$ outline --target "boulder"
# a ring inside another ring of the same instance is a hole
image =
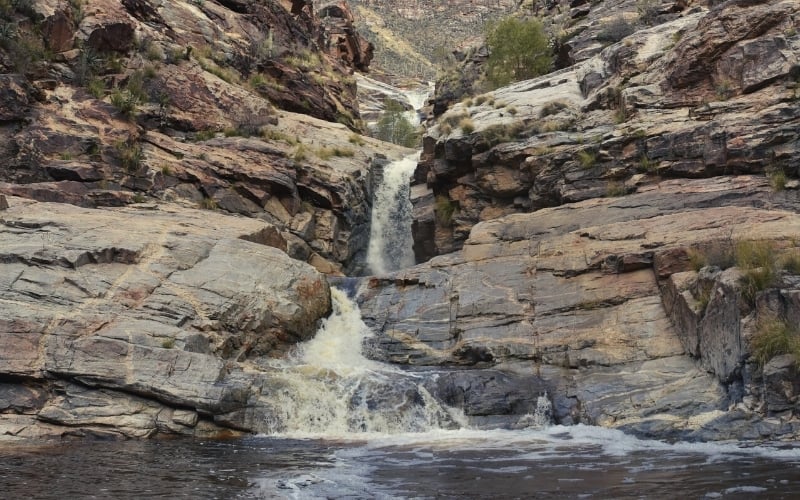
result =
[[[264,376],[251,360],[282,355],[293,345],[314,335],[320,319],[330,312],[331,302],[327,280],[309,265],[292,259],[280,250],[262,244],[274,242],[275,230],[264,222],[167,205],[120,209],[84,209],[71,205],[41,203],[12,197],[0,228],[3,238],[0,302],[7,306],[0,316],[0,373],[4,380],[28,380],[34,385],[10,382],[0,388],[1,407],[15,414],[35,414],[41,422],[88,429],[103,428],[119,435],[141,437],[160,432],[186,434],[213,432],[206,424],[196,429],[198,412],[207,415],[227,413],[247,406],[253,386]]]

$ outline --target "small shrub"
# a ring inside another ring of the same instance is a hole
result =
[[[800,334],[796,326],[792,327],[785,321],[775,316],[763,316],[758,319],[755,333],[751,341],[752,357],[759,367],[763,367],[773,357],[784,354],[792,354],[797,362],[800,358]]]
[[[164,56],[163,51],[159,45],[154,42],[148,43],[145,51],[145,55],[148,60],[153,61],[159,61],[163,60]]]
[[[603,27],[596,37],[598,41],[609,43],[615,43],[632,34],[635,30],[634,24],[630,22],[622,15],[618,15],[611,20],[603,24]]]
[[[699,312],[704,313],[707,308],[709,302],[711,298],[711,294],[713,287],[711,283],[708,283],[699,287],[696,299],[698,303],[699,308]]]
[[[161,347],[165,349],[173,349],[175,345],[175,340],[172,338],[166,338],[168,339],[164,339],[161,343]]]
[[[355,151],[353,149],[345,147],[338,147],[338,146],[333,148],[333,155],[337,157],[352,157],[355,155]]]
[[[215,210],[219,207],[218,206],[217,202],[211,198],[204,198],[199,202],[199,207],[206,210]]]
[[[294,161],[299,162],[306,160],[308,155],[308,151],[304,144],[299,144],[295,149],[292,157]]]
[[[606,186],[606,197],[618,197],[623,196],[627,194],[627,190],[623,183],[614,181],[609,181]]]
[[[212,129],[208,129],[204,130],[198,131],[194,134],[194,140],[200,142],[205,141],[211,139],[215,137],[217,132]]]
[[[782,191],[786,188],[787,178],[785,172],[781,169],[774,169],[767,174],[773,191],[777,192]]]
[[[506,110],[511,116],[515,116],[518,113],[518,109],[515,107],[510,107]]]
[[[128,118],[132,118],[135,114],[140,101],[138,96],[135,95],[127,89],[124,90],[117,88],[110,94],[110,102],[122,115]]]
[[[577,153],[576,158],[582,168],[587,169],[593,167],[596,163],[596,154],[589,150],[582,150]]]
[[[474,101],[476,105],[480,105],[484,104],[487,100],[488,99],[486,95],[480,95],[476,97]]]
[[[473,99],[469,97],[467,97],[462,100],[462,104],[466,107],[471,107],[473,104]]]
[[[72,160],[73,159],[73,155],[69,152],[62,152],[60,155],[60,159],[66,161]]]
[[[442,123],[449,125],[452,127],[458,126],[458,123],[464,119],[470,117],[466,113],[462,112],[461,113],[451,114],[444,117]]]
[[[544,118],[551,115],[555,114],[567,107],[567,104],[561,101],[551,101],[542,107],[539,116],[540,118]]]
[[[170,166],[167,164],[162,164],[160,170],[162,175],[167,176],[168,176],[172,175],[172,171]]]
[[[733,84],[730,80],[726,79],[722,79],[716,83],[715,88],[715,92],[717,99],[721,101],[725,101],[729,99],[733,96],[734,92],[734,88]]]
[[[437,223],[441,226],[448,227],[452,225],[452,218],[457,208],[457,204],[456,204],[446,196],[442,195],[438,195],[435,199],[434,213]]]
[[[471,134],[475,129],[475,124],[470,118],[466,117],[461,120],[458,125],[464,134]]]
[[[130,141],[121,141],[116,144],[116,149],[120,159],[121,166],[128,172],[133,172],[139,168],[144,158],[144,154],[140,144]]]
[[[646,155],[642,155],[637,169],[641,172],[651,173],[655,171],[658,165],[658,162],[652,160]]]
[[[796,275],[800,275],[800,252],[796,251],[793,251],[785,255],[784,255],[780,262],[780,267],[784,270],[791,274]]]
[[[510,16],[491,25],[486,37],[486,42],[489,48],[489,56],[486,62],[486,77],[489,83],[495,88],[501,87],[515,81],[526,80],[547,73],[552,65],[552,50],[543,23],[537,19],[523,20]]]
[[[279,130],[272,128],[264,127],[261,131],[262,138],[269,140],[276,141],[280,141],[285,143],[289,145],[295,145],[300,141],[295,137],[291,137],[283,132]]]
[[[87,86],[87,90],[91,95],[97,99],[102,99],[105,93],[105,83],[101,78],[93,77],[88,81]]]
[[[734,250],[734,244],[729,240],[716,240],[702,246],[701,248],[691,248],[687,250],[687,255],[692,269],[696,272],[707,266],[715,266],[721,269],[726,269],[735,265]]]
[[[515,140],[524,129],[524,124],[520,122],[516,122],[511,124],[501,124],[493,125],[482,130],[481,132],[481,136],[490,147],[498,144]]]
[[[332,148],[325,147],[321,147],[314,150],[314,155],[323,160],[328,160],[334,156],[334,152]]]
[[[757,293],[768,288],[774,284],[777,276],[776,264],[774,258],[774,246],[770,241],[762,240],[744,240],[736,243],[735,250],[735,257],[736,265],[743,273],[740,283],[742,288],[742,295],[750,304],[754,303]]]
[[[146,200],[145,196],[141,193],[135,193],[132,199],[133,204],[134,203],[144,203]]]
[[[557,120],[547,120],[539,125],[539,131],[544,133],[549,132],[561,131],[568,130],[571,125],[571,123],[565,121]]]
[[[365,141],[361,135],[354,133],[349,136],[348,142],[357,146],[363,146],[365,145]]]

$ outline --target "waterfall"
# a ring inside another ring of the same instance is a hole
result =
[[[382,274],[415,265],[411,230],[412,216],[412,206],[409,198],[410,180],[419,159],[419,153],[412,155],[391,163],[384,169],[382,182],[375,191],[373,199],[370,240],[367,255],[367,264],[372,274]]]
[[[444,406],[435,400],[423,385],[421,379],[390,366],[365,358],[362,353],[362,341],[372,334],[361,319],[358,307],[342,290],[331,288],[334,312],[323,323],[314,339],[300,346],[291,358],[273,366],[279,369],[266,392],[262,394],[263,400],[271,410],[265,426],[266,433],[295,436],[322,435],[329,437],[345,436],[360,433],[392,434],[464,427],[467,421],[461,412]]]

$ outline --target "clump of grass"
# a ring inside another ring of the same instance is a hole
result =
[[[365,141],[361,135],[354,133],[349,136],[348,142],[357,146],[361,146],[365,145]]]
[[[457,209],[457,204],[444,195],[438,195],[435,199],[434,211],[436,220],[440,226],[448,227],[452,225],[452,218]]]
[[[627,190],[623,183],[615,181],[611,181],[606,184],[606,197],[618,197],[623,196],[627,194]]]
[[[165,349],[170,349],[174,348],[175,344],[175,340],[172,338],[168,338],[161,341],[161,347]]]
[[[139,168],[144,158],[144,154],[140,144],[130,141],[118,141],[115,146],[120,159],[121,166],[128,172],[133,172]]]
[[[518,110],[517,108],[512,106],[512,107],[507,108],[506,110],[511,116],[515,116],[518,112]]]
[[[659,162],[651,160],[648,156],[643,154],[640,159],[639,165],[638,165],[637,169],[641,172],[651,173],[655,171]]]
[[[800,252],[797,251],[793,251],[783,256],[780,262],[780,267],[784,270],[791,274],[796,275],[800,275]]]
[[[475,129],[475,125],[471,118],[466,117],[459,121],[458,127],[461,129],[464,134],[471,134]]]
[[[305,145],[301,144],[298,144],[292,156],[293,160],[297,162],[301,162],[307,159],[308,155],[308,150]]]
[[[498,144],[515,140],[524,129],[524,124],[521,122],[517,122],[510,124],[497,124],[486,128],[481,131],[481,135],[488,145],[491,147]]]
[[[194,135],[194,140],[198,142],[206,141],[215,137],[217,132],[212,129],[208,129],[204,130],[197,131]]]
[[[459,126],[458,125],[463,119],[468,118],[468,114],[461,112],[463,113],[459,113],[451,114],[445,117],[442,122],[443,126],[445,124],[451,127]]]
[[[219,207],[217,203],[214,199],[210,198],[204,198],[200,201],[199,206],[200,208],[208,210],[215,210]]]
[[[726,79],[721,79],[716,83],[715,88],[715,93],[717,98],[721,101],[725,101],[729,99],[733,96],[734,92],[734,88],[733,84],[730,80]]]
[[[299,143],[299,140],[295,137],[290,136],[282,131],[272,128],[264,127],[261,131],[261,135],[263,139],[275,141],[280,141],[285,143],[289,145],[295,145]]]
[[[140,102],[139,96],[127,89],[116,88],[110,95],[110,102],[123,116],[130,118],[134,116]]]
[[[102,99],[105,93],[105,83],[102,79],[97,77],[92,77],[87,83],[86,87],[89,94],[98,99]]]
[[[487,101],[488,97],[485,95],[479,95],[481,96],[477,96],[474,101],[476,105],[481,105],[485,103]]]
[[[546,120],[539,125],[540,132],[550,132],[567,130],[571,125],[568,121],[554,120]]]
[[[587,150],[582,150],[577,153],[576,158],[582,168],[587,169],[593,167],[596,163],[597,159],[596,155],[593,151]]]
[[[736,264],[734,256],[735,251],[733,243],[729,240],[716,240],[702,246],[701,248],[690,248],[687,252],[691,268],[696,272],[707,266],[715,266],[721,269],[726,269]]]
[[[756,331],[751,341],[752,357],[759,367],[763,367],[773,357],[784,354],[792,354],[796,361],[800,360],[800,332],[796,326],[791,326],[785,321],[773,315],[759,317],[757,322]]]
[[[466,97],[466,98],[462,100],[462,104],[466,107],[471,107],[473,104],[473,99],[469,97]]]
[[[781,169],[775,169],[767,173],[773,191],[777,192],[782,191],[786,188],[787,178],[785,172]]]
[[[696,299],[698,303],[699,311],[700,313],[704,313],[707,308],[709,302],[711,298],[711,293],[713,289],[713,285],[710,283],[706,283],[698,286]]]
[[[538,117],[543,118],[555,114],[567,107],[567,104],[561,101],[551,101],[543,106]]]
[[[756,295],[761,291],[773,285],[777,277],[776,263],[774,257],[774,245],[768,240],[744,240],[737,242],[735,249],[735,259],[736,265],[743,273],[740,283],[742,290],[742,295],[750,304],[754,303]]]

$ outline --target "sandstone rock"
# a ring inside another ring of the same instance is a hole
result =
[[[708,307],[701,307],[696,272],[691,271],[686,249],[740,237],[780,239],[792,234],[800,224],[794,200],[772,197],[760,178],[740,176],[693,180],[666,180],[623,198],[594,199],[486,221],[474,226],[462,250],[380,279],[363,280],[358,292],[365,321],[380,334],[370,342],[372,356],[395,363],[417,365],[493,366],[512,373],[537,376],[553,402],[556,422],[582,422],[621,428],[641,435],[678,438],[701,434],[705,440],[747,436],[751,427],[724,428],[724,415],[730,403],[740,401],[746,351],[740,327],[739,273],[734,269],[702,278],[710,283]],[[742,421],[760,421],[754,413]],[[722,228],[736,227],[733,235]],[[752,207],[757,198],[761,208]]]
[[[12,198],[11,207],[4,212],[1,293],[5,307],[0,319],[0,372],[5,377],[21,377],[36,382],[31,385],[8,384],[0,387],[3,410],[19,414],[35,412],[39,420],[87,430],[105,428],[108,433],[137,438],[159,432],[189,434],[213,432],[213,426],[197,426],[199,412],[208,415],[227,413],[248,405],[252,384],[259,384],[260,370],[248,368],[251,359],[283,353],[293,344],[314,334],[318,320],[331,310],[327,281],[311,267],[261,243],[272,242],[268,225],[257,220],[224,216],[166,205],[144,209],[90,210]],[[63,390],[51,390],[59,379],[70,380]],[[22,423],[19,432],[30,427]]]
[[[69,14],[65,11],[56,10],[52,16],[46,17],[42,24],[42,32],[44,40],[49,49],[57,53],[68,51],[73,48],[74,34],[73,20]]]
[[[28,90],[29,86],[23,75],[6,74],[0,76],[0,121],[19,121],[24,118],[33,103]]]

